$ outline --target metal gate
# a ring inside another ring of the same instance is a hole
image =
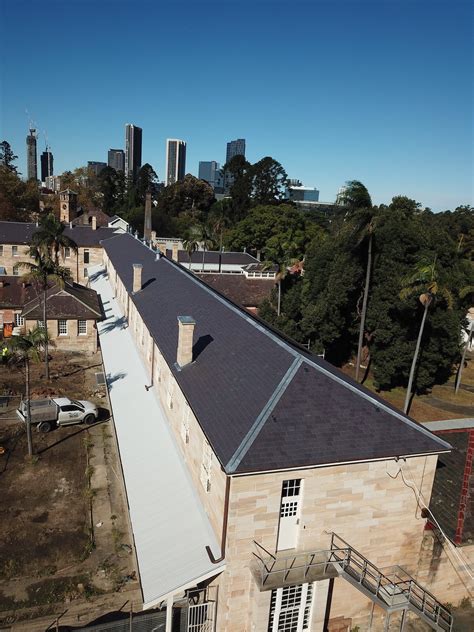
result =
[[[187,632],[215,632],[215,601],[206,602],[197,604],[188,604],[188,611]]]

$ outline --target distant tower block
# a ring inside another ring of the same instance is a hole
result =
[[[145,206],[144,229],[144,237],[146,241],[151,241],[152,225],[151,204],[151,192],[148,191],[146,194]]]
[[[68,189],[63,191],[59,193],[60,199],[60,221],[68,223],[77,217],[77,193]]]
[[[29,134],[26,139],[27,149],[27,180],[37,180],[37,138],[36,129],[30,127]]]

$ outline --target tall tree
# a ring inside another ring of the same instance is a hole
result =
[[[232,217],[234,221],[238,221],[244,218],[248,211],[251,205],[252,183],[252,165],[241,155],[235,155],[223,168],[223,176],[225,184],[225,190],[230,194],[232,201]]]
[[[152,166],[148,163],[145,163],[140,169],[138,173],[136,186],[137,192],[138,202],[143,205],[145,202],[146,193],[149,191],[153,191],[155,186],[158,181],[158,177]]]
[[[200,244],[203,249],[202,262],[202,273],[205,269],[205,252],[216,246],[215,244],[210,227],[205,223],[202,223],[196,226],[196,237]]]
[[[285,197],[285,193],[288,182],[287,175],[282,165],[271,157],[265,157],[253,165],[252,170],[252,179],[254,200],[258,204],[274,204],[282,201]]]
[[[30,399],[30,361],[36,362],[40,361],[41,352],[47,344],[47,332],[42,328],[37,327],[23,335],[13,336],[7,340],[7,344],[9,351],[8,362],[12,365],[23,365],[25,372],[25,390],[26,412],[26,427],[28,450],[29,458],[34,454],[33,448],[31,426]]]
[[[451,292],[448,288],[439,285],[438,280],[438,272],[436,268],[436,257],[431,261],[424,260],[420,262],[411,276],[406,279],[406,282],[400,293],[400,298],[405,299],[414,295],[418,295],[418,299],[423,306],[423,313],[416,344],[409,376],[408,384],[404,406],[404,412],[407,413],[410,405],[411,396],[416,367],[427,316],[429,309],[439,295],[446,300],[448,307],[452,307],[453,299]]]
[[[17,159],[19,157],[14,154],[9,143],[4,139],[0,144],[0,166],[15,174],[18,174],[18,168],[13,164]]]
[[[68,248],[77,254],[78,246],[74,240],[64,234],[65,228],[65,224],[59,221],[55,215],[50,213],[40,219],[39,229],[33,235],[31,241],[31,245],[37,248],[43,257],[51,259],[57,267],[59,264],[59,253],[61,252],[64,258],[64,249]]]
[[[191,263],[192,255],[195,251],[199,249],[200,242],[199,241],[199,232],[197,227],[192,227],[189,231],[187,237],[183,241],[183,245],[188,255],[189,261],[189,269],[191,269]]]
[[[347,209],[350,215],[355,228],[356,241],[367,241],[367,262],[359,331],[355,375],[356,381],[359,381],[359,377],[365,330],[365,325],[367,310],[372,264],[372,258],[374,231],[376,223],[376,218],[372,208],[371,198],[365,186],[359,181],[353,180],[347,182],[343,190],[343,194],[338,195],[337,203]]]
[[[42,292],[43,312],[43,326],[46,332],[44,347],[45,353],[45,363],[46,379],[50,380],[49,367],[49,356],[47,328],[47,299],[48,289],[56,284],[63,288],[66,282],[71,283],[72,279],[70,271],[68,268],[57,265],[49,256],[45,256],[36,246],[31,246],[29,250],[29,255],[35,259],[35,263],[31,262],[19,262],[14,269],[24,268],[28,271],[22,275],[25,281],[30,282],[36,286],[38,290]]]

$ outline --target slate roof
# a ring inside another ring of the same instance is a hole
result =
[[[204,264],[219,264],[219,256],[220,254],[222,264],[233,265],[239,265],[243,266],[252,263],[258,263],[258,260],[248,253],[240,252],[229,252],[207,251],[203,252],[202,250],[193,252],[191,256],[191,263],[201,264],[204,256]],[[178,250],[178,263],[189,264],[189,253],[185,250]],[[172,250],[168,249],[166,252],[166,257],[171,258],[172,256]]]
[[[157,259],[154,252],[128,233],[105,241],[103,247],[123,282],[197,418],[218,459],[229,474],[323,465],[443,452],[450,449],[449,445],[355,382],[324,361],[315,357],[230,302],[187,270],[164,257]],[[177,317],[181,315],[191,316],[196,320],[193,363],[179,370],[175,367],[178,332]],[[142,264],[142,290],[132,295],[133,263]]]
[[[201,274],[197,272],[197,276],[208,285],[215,289],[235,303],[244,307],[257,307],[261,304],[263,300],[270,297],[272,291],[276,284],[275,280],[270,278],[255,279],[249,278],[242,274],[221,274],[205,273]]]
[[[448,537],[457,544],[472,544],[474,540],[474,472],[473,468],[474,444],[474,420],[470,429],[457,430],[440,433],[443,438],[448,440],[454,450],[450,453],[440,455],[435,475],[430,503],[430,510]]]
[[[78,212],[78,216],[72,220],[73,226],[91,226],[92,221],[92,217],[96,217],[97,227],[107,227],[111,219],[110,216],[105,213],[100,209],[96,207],[88,207],[85,209],[79,206]]]
[[[9,275],[0,277],[0,281],[4,284],[0,289],[0,309],[9,308],[7,309],[20,308],[35,297],[37,293],[36,289],[30,284],[24,282],[20,276],[7,276]]]
[[[34,223],[16,222],[0,221],[0,244],[8,244],[29,245],[33,234],[38,230],[38,226]],[[109,238],[116,234],[114,228],[103,227],[99,227],[95,230],[88,226],[75,226],[71,229],[68,225],[63,233],[74,240],[79,247],[98,247],[101,240]]]
[[[100,299],[97,293],[93,290],[75,283],[73,284],[65,284],[64,288],[55,285],[50,288],[47,293],[47,319],[52,320],[63,319],[96,320],[101,319],[103,315]],[[30,300],[24,304],[21,316],[33,320],[37,319],[42,321],[43,313],[42,293],[35,293],[35,296]]]

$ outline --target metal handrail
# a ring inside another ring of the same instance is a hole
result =
[[[439,625],[440,618],[452,629],[453,618],[449,610],[442,605],[435,597],[415,580],[413,579],[394,582],[382,573],[378,568],[352,547],[342,538],[332,531],[331,538],[331,550],[341,550],[339,546],[335,547],[336,541],[341,542],[349,549],[349,556],[345,560],[341,560],[335,555],[335,559],[342,565],[344,570],[348,563],[353,559],[355,566],[362,568],[359,581],[362,584],[369,567],[375,570],[379,577],[375,591],[375,595],[379,597],[380,585],[384,579],[391,587],[396,587],[400,590],[400,594],[405,594],[407,598],[408,602]],[[421,608],[415,601],[421,602]]]
[[[260,563],[260,571],[262,587],[271,575],[283,574],[284,582],[288,581],[290,573],[303,571],[305,579],[311,568],[324,567],[324,575],[327,575],[329,566],[337,566],[375,596],[387,603],[387,598],[401,596],[405,598],[399,606],[405,609],[410,604],[414,609],[422,614],[448,632],[452,630],[453,618],[449,610],[442,605],[430,592],[425,590],[414,578],[393,580],[382,572],[378,567],[352,547],[343,538],[332,532],[330,549],[317,551],[297,553],[293,555],[282,557],[277,557],[266,550],[263,546],[256,542],[256,546],[268,555],[267,560],[257,553],[253,553]],[[317,553],[324,558],[320,561],[315,561]]]

